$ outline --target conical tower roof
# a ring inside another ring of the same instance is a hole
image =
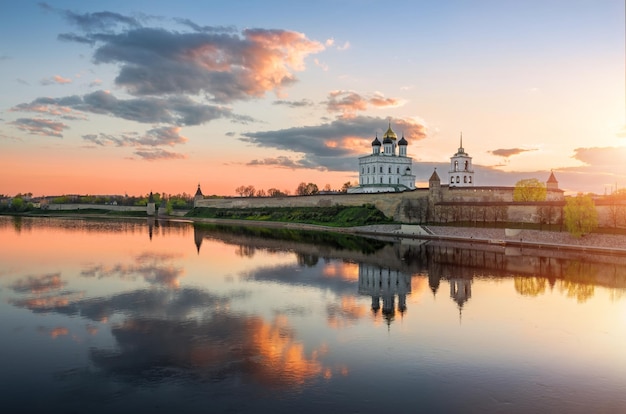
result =
[[[557,183],[558,185],[558,182],[554,175],[553,171],[552,170],[549,179],[548,177],[547,183]]]
[[[432,174],[429,180],[429,182],[431,182],[435,181],[440,182],[440,179],[436,171],[436,167]]]

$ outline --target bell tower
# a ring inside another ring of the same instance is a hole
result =
[[[451,158],[451,163],[449,173],[449,187],[470,187],[474,185],[474,171],[472,165],[472,158],[465,151],[463,147],[462,136],[461,132],[460,143],[457,153]]]

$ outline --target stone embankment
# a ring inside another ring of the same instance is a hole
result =
[[[531,230],[522,230],[514,236],[507,236],[504,229],[433,226],[422,226],[431,233],[430,238],[438,238],[451,240],[474,241],[489,243],[512,245],[532,245],[550,248],[559,248],[626,254],[626,235],[590,234],[577,238],[566,232],[562,232]]]

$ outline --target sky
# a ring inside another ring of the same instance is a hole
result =
[[[171,194],[194,193],[199,183],[205,195],[236,195],[235,188],[252,184],[257,190],[274,188],[293,193],[301,181],[339,190],[345,182],[358,182],[358,157],[371,154],[371,141],[390,127],[408,141],[418,187],[425,187],[435,167],[444,185],[462,133],[464,150],[473,158],[476,185],[513,185],[522,178],[546,180],[552,170],[566,193],[589,192],[604,194],[626,186],[626,37],[624,0],[542,0],[514,1],[487,0],[401,1],[355,0],[279,1],[159,1],[110,0],[106,2],[1,0],[0,11],[0,194],[32,193],[37,196],[68,194],[117,194],[142,195],[151,191]]]

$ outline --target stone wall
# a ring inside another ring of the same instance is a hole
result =
[[[598,219],[600,226],[609,227],[615,227],[626,228],[626,201],[624,201],[614,204],[597,204],[596,209],[598,212]]]
[[[349,194],[338,194],[303,196],[269,197],[239,197],[217,198],[208,198],[196,201],[195,207],[231,208],[284,207],[326,207],[338,205],[351,206],[360,206],[366,204],[372,204],[387,216],[399,221],[406,221],[404,206],[408,200],[420,198],[427,199],[429,190],[424,189],[400,193]]]
[[[481,210],[481,204],[498,203],[506,209],[507,221],[526,223],[537,223],[543,218],[545,223],[546,210],[542,213],[540,209],[547,209],[551,204],[552,223],[559,223],[564,198],[562,190],[548,190],[547,199],[553,202],[537,203],[513,203],[513,187],[480,187],[452,188],[444,185],[430,190],[424,188],[399,193],[337,194],[306,196],[262,197],[242,197],[208,198],[195,201],[196,207],[231,208],[282,207],[324,207],[337,205],[356,206],[372,204],[387,216],[406,224],[424,222],[433,218],[427,216],[427,211],[432,212],[435,205],[446,204],[464,210],[472,208]],[[603,227],[614,227],[608,205],[598,205],[599,225]],[[618,222],[618,227],[626,227],[626,205],[623,205],[623,218]]]

